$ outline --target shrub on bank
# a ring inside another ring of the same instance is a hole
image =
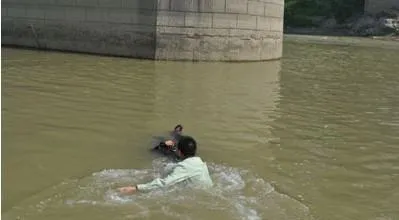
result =
[[[382,35],[399,35],[399,9],[392,8],[376,15],[369,15],[364,13],[364,0],[285,0],[285,15],[284,19],[285,29],[289,30],[301,28],[310,28],[312,32],[314,30],[328,32],[335,32],[347,35],[369,36]]]

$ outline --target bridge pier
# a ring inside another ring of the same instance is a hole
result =
[[[283,26],[284,0],[64,0],[60,1],[52,0],[2,0],[2,44],[47,49],[152,59],[161,60],[218,61],[255,61],[277,59],[282,57]]]

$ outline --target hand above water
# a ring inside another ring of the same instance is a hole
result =
[[[119,192],[125,194],[132,194],[136,192],[137,192],[137,187],[133,186],[126,186],[128,187],[124,187],[118,188]]]
[[[168,141],[165,141],[165,144],[170,147],[172,147],[174,145],[174,141],[170,140],[166,140]]]

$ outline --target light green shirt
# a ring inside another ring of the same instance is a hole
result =
[[[186,183],[206,187],[212,187],[213,183],[209,174],[208,168],[205,162],[202,161],[200,157],[194,156],[196,157],[191,157],[184,160],[180,162],[178,162],[171,172],[166,177],[162,178],[157,178],[150,182],[145,184],[138,184],[136,188],[140,191],[149,191],[166,187],[174,185],[180,183]]]

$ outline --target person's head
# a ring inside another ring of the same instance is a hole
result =
[[[189,136],[183,136],[178,143],[177,150],[178,148],[178,153],[180,157],[185,158],[192,157],[196,155],[197,144],[194,138],[193,138]]]
[[[183,130],[183,126],[179,124],[177,125],[176,125],[174,129],[174,133],[181,135],[181,134]]]

